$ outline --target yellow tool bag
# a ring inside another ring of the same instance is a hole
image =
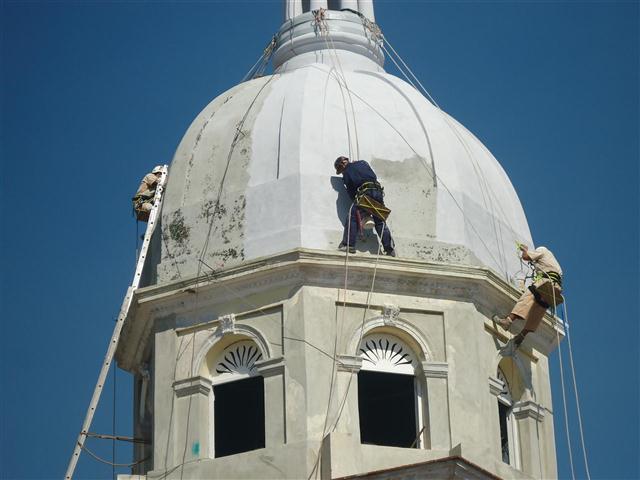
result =
[[[365,194],[357,195],[356,201],[356,205],[360,208],[381,219],[386,222],[391,210],[384,206],[382,203],[378,202]]]

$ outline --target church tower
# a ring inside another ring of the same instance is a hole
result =
[[[503,356],[500,349],[511,336],[491,322],[492,314],[507,312],[520,294],[515,285],[521,267],[515,252],[515,241],[533,245],[521,202],[503,169],[483,144],[457,121],[432,104],[410,84],[385,72],[383,66],[389,50],[375,20],[372,0],[286,0],[283,23],[269,48],[275,73],[245,81],[218,96],[196,117],[181,141],[170,166],[161,218],[144,270],[145,286],[136,291],[117,351],[117,365],[135,375],[134,433],[149,443],[135,447],[136,473],[150,478],[228,479],[375,478],[555,478],[556,464],[548,356],[565,332],[548,316],[514,356]],[[354,255],[337,250],[352,203],[332,163],[341,155],[369,162],[383,186],[398,257],[384,256],[374,232],[365,230]]]

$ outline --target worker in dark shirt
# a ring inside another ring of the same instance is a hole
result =
[[[349,215],[345,223],[343,238],[338,249],[355,253],[356,236],[359,229],[359,219],[371,214],[355,204],[358,196],[364,194],[384,206],[382,186],[378,183],[376,174],[367,162],[363,160],[352,162],[346,157],[341,156],[333,163],[337,174],[342,174],[345,188],[354,202]],[[396,253],[390,231],[384,220],[376,215],[372,215],[376,231],[382,243],[386,255],[395,257]]]

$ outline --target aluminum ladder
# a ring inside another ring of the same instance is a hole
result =
[[[127,317],[131,306],[133,294],[139,286],[151,239],[156,226],[163,199],[163,193],[167,178],[168,166],[164,165],[162,169],[162,175],[158,182],[155,193],[153,206],[149,216],[147,226],[132,282],[128,288],[121,307],[98,378],[87,412],[65,475],[65,480],[71,480],[75,470],[97,407],[114,356],[117,348],[124,322]]]

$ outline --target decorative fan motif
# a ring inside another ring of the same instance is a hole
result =
[[[258,372],[254,364],[262,359],[262,354],[254,343],[250,341],[241,341],[233,344],[225,349],[216,364],[215,372],[219,374],[227,374],[254,375]]]
[[[500,368],[499,368],[497,372],[497,378],[501,381],[502,381],[504,386],[500,394],[502,396],[510,401],[511,401],[511,396],[510,392],[509,385],[503,372]]]
[[[372,335],[365,338],[361,344],[360,353],[363,363],[362,368],[366,370],[373,370],[413,374],[415,370],[416,362],[413,354],[409,348],[400,340],[390,335]]]

